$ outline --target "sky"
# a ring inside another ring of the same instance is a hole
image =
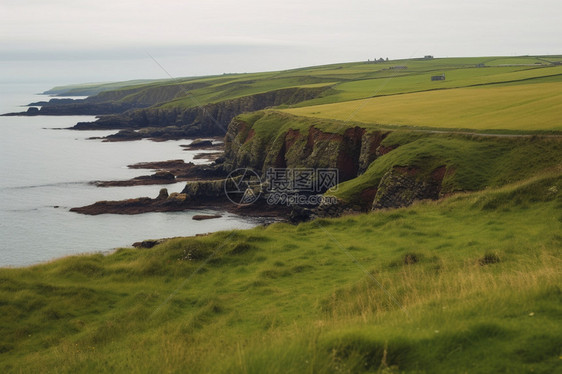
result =
[[[257,0],[214,1],[144,0],[0,0],[0,82],[31,80],[65,84],[89,81],[110,81],[143,78],[158,78],[277,70],[332,63],[358,61],[382,57],[393,59],[418,57],[429,54],[439,57],[468,56],[496,56],[562,54],[562,0],[471,0],[322,0],[277,1]]]

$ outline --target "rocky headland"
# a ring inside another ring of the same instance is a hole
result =
[[[282,105],[290,105],[315,98],[327,91],[329,87],[304,88],[300,87],[286,88],[229,99],[202,105],[194,98],[192,102],[182,105],[165,105],[176,98],[189,94],[189,90],[200,87],[201,83],[191,85],[187,84],[175,86],[121,89],[114,91],[105,91],[85,99],[54,99],[29,104],[27,111],[3,114],[7,116],[65,115],[94,115],[99,117],[94,122],[80,122],[71,128],[77,130],[120,130],[115,134],[104,137],[108,141],[130,141],[146,138],[160,141],[199,137],[207,137],[224,136],[232,119],[240,114]]]
[[[307,87],[288,87],[243,95],[231,95],[229,90],[242,90],[249,82],[225,87],[222,94],[201,104],[188,90],[205,88],[208,83],[203,82],[161,86],[153,85],[102,92],[94,96],[79,100],[61,99],[32,103],[28,111],[9,115],[48,115],[93,114],[98,116],[97,121],[77,123],[72,130],[110,129],[119,131],[102,139],[106,141],[127,141],[147,138],[158,141],[200,138],[185,146],[185,150],[200,150],[199,158],[208,158],[210,165],[199,166],[179,160],[138,164],[130,168],[153,170],[152,174],[139,176],[125,181],[95,181],[99,187],[146,185],[164,185],[185,181],[186,185],[182,192],[173,194],[162,193],[156,198],[145,197],[118,201],[101,201],[86,207],[74,208],[75,212],[90,214],[114,213],[119,214],[136,214],[153,211],[170,211],[214,207],[241,210],[227,199],[224,192],[228,174],[237,169],[251,169],[265,181],[268,169],[330,169],[338,171],[338,189],[319,189],[312,193],[334,197],[329,205],[317,198],[318,204],[275,206],[267,203],[268,194],[264,194],[244,211],[265,214],[275,211],[294,221],[326,216],[336,216],[344,213],[403,207],[420,200],[437,199],[455,192],[484,188],[487,182],[483,174],[471,169],[459,169],[462,162],[448,157],[445,144],[481,142],[485,135],[475,138],[476,134],[406,131],[396,127],[387,129],[368,124],[344,122],[291,115],[276,108],[316,99],[336,92],[328,85],[318,85],[311,81]],[[514,143],[503,146],[507,153]],[[417,143],[423,137],[427,146]]]
[[[339,198],[326,203],[320,198],[316,204],[304,206],[296,204],[271,204],[267,193],[262,193],[257,201],[247,206],[238,206],[227,198],[225,193],[233,179],[226,176],[238,169],[253,169],[265,183],[267,170],[271,168],[290,168],[338,169],[340,183],[356,178],[364,173],[372,162],[397,148],[400,145],[383,142],[392,131],[374,131],[358,126],[348,127],[342,131],[332,132],[323,129],[323,125],[314,121],[299,124],[300,119],[282,113],[265,111],[252,116],[237,117],[231,121],[224,139],[224,152],[218,160],[209,165],[198,166],[178,160],[131,165],[132,168],[158,170],[155,174],[136,178],[130,181],[97,183],[101,186],[169,183],[187,181],[182,193],[169,194],[164,189],[156,199],[147,197],[118,201],[103,201],[84,207],[71,209],[75,212],[87,214],[137,214],[147,212],[177,211],[188,209],[214,208],[246,214],[264,215],[271,214],[282,216],[295,223],[317,217],[333,217],[349,212],[400,207],[409,205],[418,200],[440,198],[443,179],[448,169],[442,165],[427,172],[416,167],[392,165],[374,187],[370,186],[361,190],[357,199],[352,202]],[[274,121],[279,125],[274,132],[264,133],[260,127],[262,123]],[[190,145],[190,149],[212,147],[214,143],[202,140]],[[331,193],[325,189],[314,193]],[[266,189],[268,184],[262,183],[262,189]],[[303,194],[302,190],[292,192]]]

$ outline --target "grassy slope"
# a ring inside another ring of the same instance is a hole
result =
[[[142,85],[128,86],[118,83],[119,89],[104,92],[113,101],[131,102],[149,102],[166,109],[177,108],[188,108],[290,87],[305,87],[326,85],[333,88],[321,97],[298,104],[299,107],[349,101],[368,98],[375,96],[417,92],[442,88],[458,88],[476,85],[502,83],[535,79],[560,82],[562,67],[552,67],[548,63],[560,59],[556,56],[526,57],[498,58],[493,57],[436,59],[427,61],[414,59],[391,61],[376,64],[363,62],[328,65],[283,71],[246,74],[237,74],[196,78],[180,78],[172,80],[158,81]],[[446,73],[448,78],[446,82],[430,82],[430,75]],[[407,66],[406,70],[394,70],[390,68],[397,65]],[[475,68],[478,63],[486,63],[486,68]],[[554,75],[559,77],[542,78]]]
[[[372,78],[364,79],[359,79],[334,86],[339,92],[332,97],[320,99],[306,103],[306,107],[312,104],[321,104],[353,100],[377,96],[416,92],[436,89],[465,87],[477,85],[496,84],[503,82],[516,81],[560,74],[562,73],[562,69],[546,67],[541,68],[519,67],[499,67],[481,68],[457,66],[451,66],[439,68],[433,65],[428,65],[427,67],[401,71],[381,70]],[[429,78],[433,75],[439,75],[446,72],[447,81],[432,82]]]
[[[354,204],[359,204],[359,197],[362,191],[371,188],[376,188],[384,174],[393,166],[406,166],[415,167],[428,174],[440,166],[447,166],[447,172],[443,181],[442,193],[447,194],[459,191],[471,191],[500,186],[530,177],[540,171],[562,167],[562,138],[520,137],[494,137],[453,134],[426,134],[410,131],[396,131],[383,140],[382,146],[397,148],[375,160],[369,167],[365,173],[354,179],[338,185],[337,190],[328,193]]]
[[[361,372],[366,371],[448,373],[528,372],[553,373],[560,364],[562,330],[558,321],[561,314],[562,178],[559,172],[497,190],[457,196],[441,202],[418,204],[407,209],[312,222],[295,226],[280,224],[251,230],[218,233],[207,237],[176,239],[150,250],[123,249],[109,256],[93,255],[71,257],[26,269],[0,269],[0,371],[5,372],[105,372],[219,372],[239,373]]]
[[[118,82],[100,83],[88,83],[58,86],[44,92],[46,94],[61,96],[88,96],[95,95],[101,92],[121,89],[124,87],[132,87],[138,85],[144,86],[150,82],[158,81],[156,80],[150,80],[146,79],[144,80],[134,80]]]
[[[332,87],[333,91],[322,97],[298,104],[299,107],[354,100],[375,96],[436,89],[436,83],[429,80],[430,75],[445,72],[449,75],[449,81],[437,83],[439,88],[451,88],[471,86],[477,84],[499,83],[562,74],[562,68],[553,67],[517,67],[509,66],[503,67],[475,68],[469,59],[438,59],[430,61],[407,60],[402,62],[395,61],[378,64],[353,63],[268,73],[247,74],[203,79],[189,82],[203,82],[209,85],[198,89],[190,89],[188,94],[161,106],[166,108],[177,107],[189,107],[290,87],[305,87],[311,84],[324,84]],[[408,65],[408,70],[389,70],[390,67],[399,64]]]

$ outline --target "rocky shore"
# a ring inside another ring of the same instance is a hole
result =
[[[214,179],[218,178],[225,177],[225,172],[217,162],[219,157],[215,157],[213,163],[208,165],[196,165],[191,162],[187,163],[182,159],[164,161],[146,162],[128,165],[129,169],[138,169],[155,170],[154,174],[146,175],[142,175],[128,180],[106,181],[94,181],[93,184],[99,187],[120,187],[144,185],[156,185],[171,184],[179,182]]]
[[[71,212],[90,215],[113,214],[131,215],[152,212],[169,212],[189,210],[205,210],[210,209],[218,211],[224,211],[241,215],[252,217],[287,218],[291,212],[291,208],[279,205],[269,205],[263,199],[249,205],[239,205],[235,204],[226,197],[222,191],[224,180],[218,181],[210,181],[214,184],[221,187],[221,191],[214,191],[205,190],[199,196],[186,193],[173,193],[169,194],[166,188],[161,189],[157,197],[153,198],[147,197],[142,197],[116,201],[99,201],[90,205],[70,209]],[[201,219],[219,218],[217,216],[207,216],[199,215]]]
[[[73,212],[88,214],[134,214],[208,208],[213,208],[259,215],[281,215],[294,222],[325,216],[336,216],[349,211],[363,211],[407,206],[417,200],[436,199],[442,196],[443,176],[450,171],[443,165],[437,165],[435,170],[424,170],[406,165],[393,165],[376,179],[367,183],[347,202],[342,201],[332,206],[299,207],[282,207],[268,204],[262,199],[248,206],[239,207],[229,201],[224,192],[225,179],[229,172],[241,168],[252,168],[263,178],[269,168],[287,168],[338,169],[339,183],[362,176],[373,161],[400,146],[399,142],[384,142],[392,130],[370,130],[358,125],[332,132],[329,128],[342,125],[334,122],[327,126],[314,119],[299,118],[286,114],[262,109],[273,106],[294,104],[317,97],[327,91],[326,87],[311,88],[288,88],[236,98],[194,107],[161,107],[156,104],[175,98],[179,91],[165,90],[156,95],[141,95],[134,101],[126,101],[127,92],[118,91],[102,93],[85,99],[53,99],[47,102],[32,103],[27,112],[6,115],[48,115],[93,114],[98,116],[97,121],[77,124],[71,128],[77,130],[108,129],[120,130],[115,134],[104,137],[103,141],[129,141],[147,138],[156,141],[202,137],[182,147],[186,150],[200,150],[197,159],[207,159],[210,163],[204,166],[177,160],[152,162],[129,165],[132,169],[152,170],[152,173],[121,181],[97,181],[91,182],[100,187],[163,185],[186,182],[183,192],[169,194],[164,188],[156,198],[141,197],[118,201],[100,201],[87,206],[72,208]],[[252,117],[240,113],[253,112]]]

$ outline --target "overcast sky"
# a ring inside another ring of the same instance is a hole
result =
[[[24,74],[37,78],[57,70],[66,71],[69,80],[109,80],[139,78],[163,78],[167,75],[147,54],[151,54],[172,76],[183,76],[273,70],[337,62],[356,61],[381,57],[408,58],[432,54],[439,57],[541,54],[562,54],[562,1],[558,0],[344,0],[305,0],[295,1],[237,0],[233,1],[119,0],[0,0],[0,80]]]

